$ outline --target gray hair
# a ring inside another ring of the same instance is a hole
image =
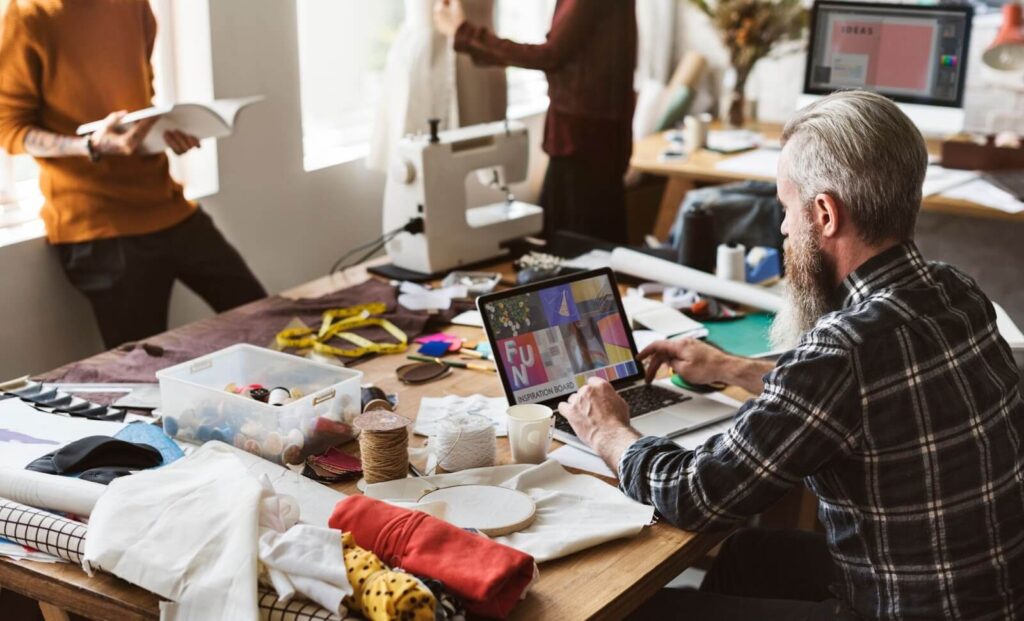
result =
[[[829,194],[843,204],[863,240],[871,245],[893,240],[904,241],[912,238],[922,196],[922,188],[928,157],[926,146],[920,132],[905,114],[890,100],[872,92],[852,90],[834,93],[799,110],[783,129],[782,144],[792,143],[787,153],[786,177],[798,187],[804,205],[809,206],[817,194]]]

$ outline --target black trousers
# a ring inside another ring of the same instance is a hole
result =
[[[549,240],[556,231],[569,231],[620,244],[627,243],[627,221],[625,208],[624,171],[615,162],[582,154],[551,157],[543,182],[540,203],[544,210],[544,236]]]
[[[111,348],[127,342],[140,340],[167,330],[168,306],[174,281],[179,279],[219,313],[266,296],[266,292],[234,247],[229,244],[206,213],[199,209],[184,221],[168,229],[149,234],[56,245],[64,271],[70,282],[90,300],[105,346]]]
[[[830,587],[838,577],[823,535],[804,531],[745,529],[736,532],[725,541],[712,567],[706,575],[700,589],[663,589],[633,614],[632,619],[672,619],[730,621],[744,621],[756,619],[766,621],[798,621],[853,620],[857,618],[835,595]]]

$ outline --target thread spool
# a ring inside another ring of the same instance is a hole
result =
[[[291,397],[291,393],[287,388],[278,386],[270,390],[268,394],[267,403],[274,406],[283,406]]]
[[[394,407],[388,399],[386,393],[381,389],[375,386],[368,385],[361,387],[361,412],[366,412],[376,410],[384,410],[393,411]]]
[[[385,410],[377,410],[362,414],[355,419],[354,424],[361,432],[359,437],[360,455],[364,478],[368,484],[406,478],[409,468],[408,445],[408,428],[413,423],[410,419]]]
[[[693,153],[705,147],[707,141],[708,127],[701,116],[688,115],[684,119],[684,139],[688,152]]]
[[[741,244],[721,244],[717,247],[716,268],[716,276],[723,279],[741,282],[746,282],[746,248]]]
[[[710,210],[699,204],[695,204],[684,211],[682,232],[680,236],[678,262],[683,265],[711,273],[715,270],[716,249],[714,217]]]
[[[472,468],[493,466],[496,458],[496,441],[495,430],[491,420],[484,416],[473,414],[456,414],[444,418],[438,421],[430,438],[430,444],[437,459],[437,465],[450,473]]]

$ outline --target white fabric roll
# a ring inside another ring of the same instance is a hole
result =
[[[781,311],[783,301],[781,297],[763,288],[743,283],[725,280],[701,271],[625,248],[617,248],[612,252],[611,263],[612,269],[617,272],[682,288],[694,290],[702,294],[773,312]]]
[[[0,497],[34,507],[73,514],[88,518],[99,499],[107,489],[104,485],[74,478],[19,469],[2,468],[0,472]]]

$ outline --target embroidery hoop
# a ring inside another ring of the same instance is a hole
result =
[[[470,484],[462,484],[428,490],[419,498],[419,502],[440,502],[446,504],[446,510],[442,519],[458,527],[475,529],[490,537],[511,534],[528,528],[534,521],[536,514],[536,505],[530,496],[521,491],[494,485]]]

